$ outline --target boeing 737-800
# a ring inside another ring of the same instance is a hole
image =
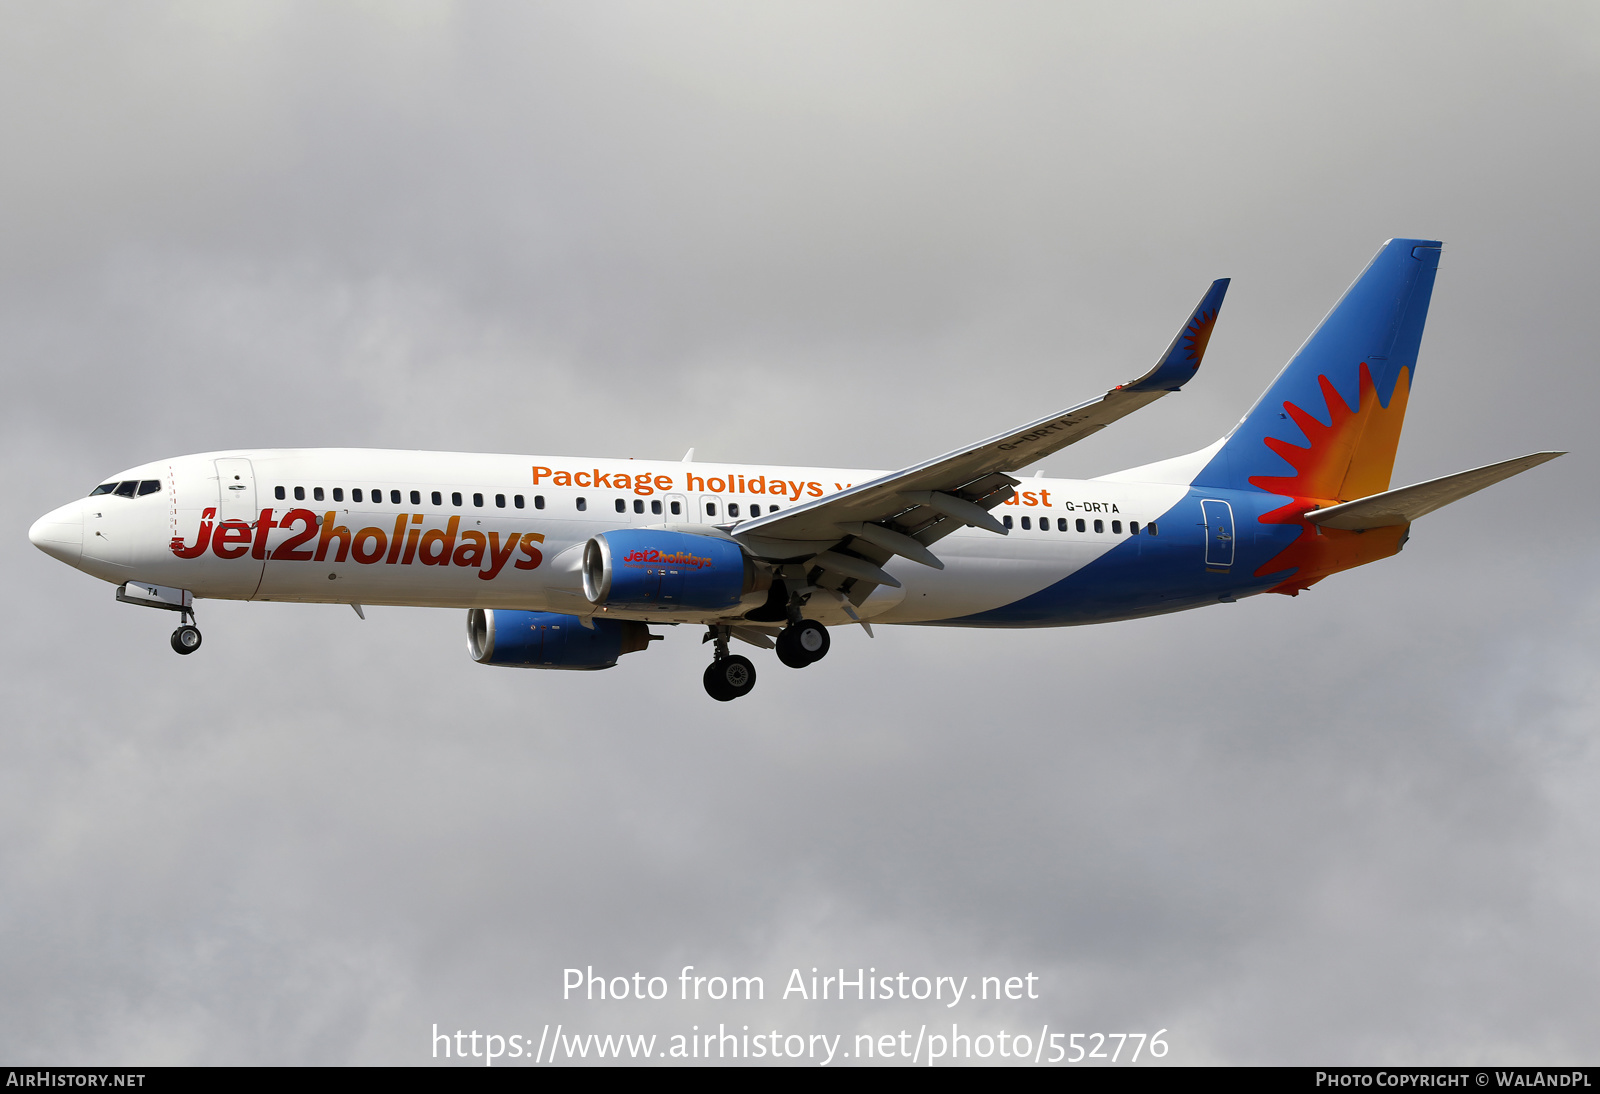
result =
[[[35,522],[29,539],[49,555],[117,586],[118,601],[181,612],[171,646],[182,655],[200,648],[194,601],[207,598],[466,608],[469,652],[480,664],[552,669],[605,669],[659,637],[650,625],[703,625],[715,651],[703,684],[718,701],[744,696],[756,682],[752,661],[729,651],[730,639],[775,650],[783,664],[801,669],[826,655],[832,625],[914,624],[974,627],[1048,627],[1133,619],[1274,592],[1294,595],[1328,575],[1398,553],[1415,518],[1562,453],[1545,451],[1395,490],[1389,482],[1441,250],[1434,240],[1390,239],[1234,430],[1206,450],[1090,480],[1019,478],[1016,473],[1182,386],[1198,371],[1229,282],[1214,282],[1153,369],[1097,398],[980,442],[894,472],[804,467],[683,462],[340,449],[223,451],[156,461],[125,470]]]

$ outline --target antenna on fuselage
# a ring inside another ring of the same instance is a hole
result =
[[[695,447],[690,447],[682,458],[681,462],[687,463],[689,462],[693,462],[695,451]]]

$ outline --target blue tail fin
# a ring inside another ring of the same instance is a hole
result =
[[[1238,489],[1254,486],[1278,495],[1342,502],[1383,492],[1388,486],[1440,254],[1440,242],[1414,239],[1393,239],[1387,242],[1193,481],[1196,485]]]

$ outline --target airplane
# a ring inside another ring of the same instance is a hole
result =
[[[572,670],[601,670],[663,638],[650,626],[702,625],[713,654],[702,684],[718,702],[748,695],[757,677],[752,661],[729,650],[731,640],[774,651],[784,666],[804,669],[829,653],[831,627],[894,624],[1008,628],[1080,625],[1151,616],[1272,593],[1297,595],[1329,575],[1398,553],[1414,519],[1564,453],[1543,451],[1393,490],[1389,484],[1442,245],[1422,239],[1389,239],[1232,432],[1194,453],[1086,480],[1018,476],[1020,471],[1180,388],[1198,371],[1230,281],[1215,280],[1151,370],[1103,395],[977,443],[893,472],[697,462],[692,448],[682,462],[354,449],[230,450],[178,457],[129,468],[35,522],[28,536],[46,554],[116,586],[117,601],[180,613],[171,648],[187,656],[201,647],[194,602],[205,598],[350,604],[364,620],[364,604],[466,608],[469,655],[483,665]]]

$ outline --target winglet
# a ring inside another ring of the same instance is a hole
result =
[[[1139,392],[1162,391],[1176,391],[1193,376],[1200,365],[1231,279],[1225,278],[1214,281],[1164,354],[1153,368],[1139,379],[1124,385],[1121,390]]]

